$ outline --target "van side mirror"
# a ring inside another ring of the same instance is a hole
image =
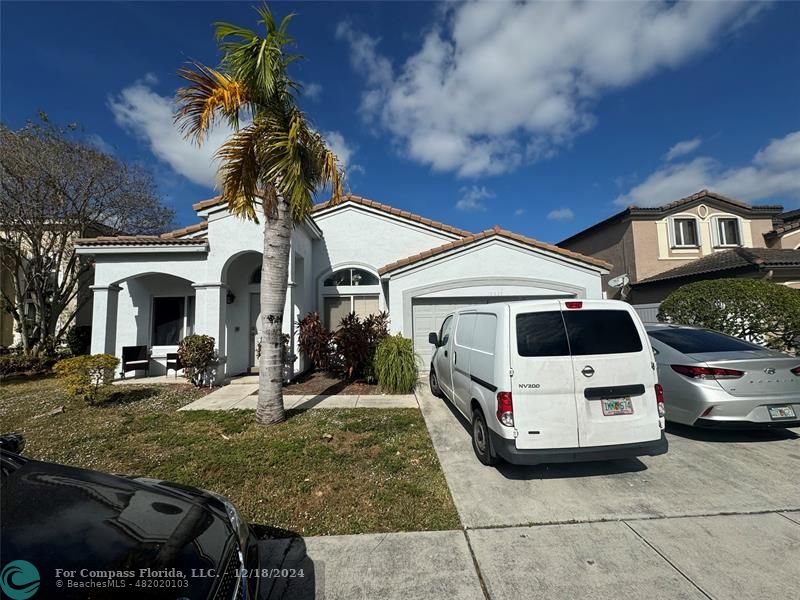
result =
[[[438,337],[436,332],[430,332],[428,338],[429,343],[437,347],[439,346],[439,342]]]

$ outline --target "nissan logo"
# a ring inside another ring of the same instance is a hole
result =
[[[594,375],[595,371],[592,366],[586,366],[581,371],[584,376],[588,378],[592,377]]]

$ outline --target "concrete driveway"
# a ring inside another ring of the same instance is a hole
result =
[[[463,525],[460,531],[399,533],[264,540],[261,547],[268,566],[302,570],[303,576],[279,575],[265,582],[263,597],[326,600],[364,599],[397,600],[421,599],[474,600],[531,599],[653,600],[693,599],[731,600],[797,598],[800,580],[800,434],[785,430],[756,433],[705,433],[677,427],[669,432],[670,452],[664,456],[635,460],[555,466],[485,468],[472,453],[468,430],[448,405],[422,388],[417,397]]]
[[[663,456],[621,461],[553,466],[488,468],[479,463],[472,452],[468,430],[451,406],[422,389],[417,396],[455,503],[487,598],[708,598],[723,599],[796,597],[800,582],[800,476],[800,436],[792,429],[749,433],[698,432],[688,428],[669,428],[670,453]]]

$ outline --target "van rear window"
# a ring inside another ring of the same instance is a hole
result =
[[[569,347],[560,310],[545,312],[527,313],[516,315],[517,351],[519,356],[528,357],[569,356]]]
[[[640,335],[629,313],[623,310],[566,310],[563,314],[568,334],[571,352],[573,356],[640,352],[643,348]]]

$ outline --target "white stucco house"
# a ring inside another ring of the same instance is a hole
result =
[[[426,369],[432,350],[427,341],[429,331],[437,330],[445,314],[455,306],[512,299],[568,297],[602,298],[601,275],[609,273],[609,263],[496,228],[476,234],[350,194],[337,204],[315,204],[311,217],[294,229],[292,236],[288,293],[283,322],[294,354],[298,354],[296,322],[307,313],[317,311],[329,327],[333,327],[350,310],[362,315],[388,310],[392,331],[411,337]],[[242,374],[254,366],[259,308],[259,288],[263,231],[261,226],[232,216],[219,197],[192,205],[201,220],[197,224],[159,236],[119,236],[78,240],[78,253],[94,257],[92,352],[120,355],[123,347],[148,345],[152,353],[151,374],[164,373],[166,353],[175,352],[181,338],[193,332],[214,336],[222,362],[220,378]],[[306,369],[305,357],[298,356],[291,371],[296,374]]]

